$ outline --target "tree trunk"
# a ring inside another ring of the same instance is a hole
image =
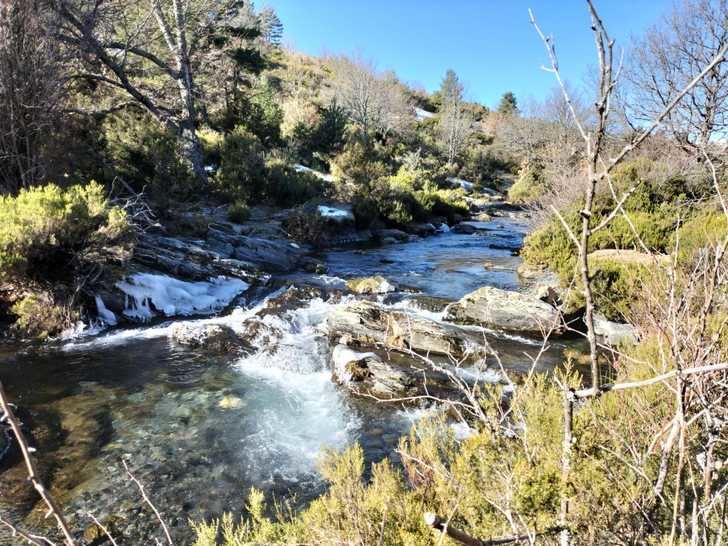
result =
[[[207,174],[204,163],[204,155],[202,146],[195,130],[194,123],[187,120],[180,125],[181,150],[184,157],[189,163],[196,179],[204,184],[208,182]]]

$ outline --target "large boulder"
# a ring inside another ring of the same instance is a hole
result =
[[[633,325],[615,322],[607,320],[604,316],[596,314],[594,317],[594,325],[595,333],[604,340],[607,344],[615,346],[624,343],[635,343],[637,340],[637,332]]]
[[[384,294],[396,291],[396,287],[386,279],[380,276],[376,276],[372,277],[358,278],[348,280],[346,283],[347,288],[353,293],[361,295]]]
[[[200,324],[178,323],[171,328],[170,337],[177,343],[193,349],[199,349],[210,353],[222,355],[240,351],[245,347],[233,330],[228,327],[217,324]]]
[[[362,345],[380,345],[394,350],[413,351],[424,354],[447,355],[459,359],[479,359],[484,357],[487,352],[477,334],[468,331],[458,326],[425,318],[410,310],[387,308],[377,303],[362,301],[336,307],[327,319],[329,334],[337,339],[345,335]]]
[[[379,356],[372,352],[360,353],[350,349],[347,345],[340,343],[333,349],[332,358],[334,380],[357,393],[367,393],[375,395],[391,396],[404,393],[410,388],[414,386],[414,380],[406,373],[383,361]]]
[[[540,334],[554,326],[559,326],[560,317],[557,309],[532,295],[490,287],[484,287],[465,296],[459,301],[447,307],[445,319],[456,323],[473,324],[485,327],[509,331]]]

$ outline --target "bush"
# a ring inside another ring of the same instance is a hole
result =
[[[518,179],[509,190],[508,195],[509,199],[514,203],[529,204],[535,203],[544,195],[547,190],[547,184],[543,170],[543,166],[536,162],[531,162],[523,165],[519,173]]]
[[[103,126],[107,153],[117,173],[137,191],[144,191],[163,208],[171,196],[186,198],[190,197],[196,189],[196,183],[190,169],[178,151],[178,137],[172,130],[164,128],[160,123],[149,116],[125,111],[121,116],[108,116]]]
[[[716,248],[728,235],[728,220],[722,210],[716,209],[699,210],[692,218],[687,220],[679,229],[677,233],[672,235],[669,246],[675,249],[675,244],[679,242],[679,263],[689,265],[699,256]]]
[[[49,294],[45,293],[26,295],[11,307],[11,313],[17,317],[14,328],[25,336],[29,336],[43,340],[59,333],[79,320],[79,313],[67,306],[57,305]]]
[[[108,204],[102,186],[93,181],[85,186],[72,186],[65,190],[53,184],[23,190],[15,197],[0,197],[0,281],[12,283],[27,295],[15,303],[10,311],[18,318],[14,328],[25,335],[44,337],[54,335],[74,323],[78,318],[78,312],[63,302],[71,299],[70,287],[77,282],[77,276],[88,272],[89,267],[99,268],[111,261],[128,258],[131,241],[131,230],[125,211]]]
[[[312,199],[322,196],[325,190],[326,183],[316,176],[308,172],[299,172],[284,159],[271,159],[266,162],[266,179],[260,195],[258,197],[273,204],[283,207],[289,207],[301,204]]]
[[[246,202],[242,200],[237,200],[230,205],[228,209],[228,219],[232,222],[238,223],[242,223],[248,220],[250,216],[250,211]]]
[[[258,138],[242,126],[237,126],[231,133],[227,134],[219,145],[220,164],[212,182],[216,191],[224,197],[232,201],[240,199],[247,201],[260,194],[265,181],[265,174],[264,149]]]
[[[299,241],[317,247],[321,245],[324,239],[326,232],[326,221],[318,212],[317,206],[314,202],[298,208],[286,219],[285,227],[290,236]]]
[[[59,272],[58,265],[67,265],[75,254],[93,244],[103,245],[120,238],[128,233],[129,225],[124,211],[108,205],[102,185],[92,182],[85,186],[76,185],[64,190],[54,184],[23,190],[15,197],[0,197],[0,278],[16,278],[28,275],[37,278],[55,278]]]

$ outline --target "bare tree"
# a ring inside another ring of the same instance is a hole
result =
[[[27,188],[43,179],[47,172],[44,149],[49,137],[57,126],[63,91],[63,86],[59,70],[59,51],[51,35],[54,25],[51,15],[41,2],[34,0],[21,1],[15,0],[0,3],[0,193],[12,193],[21,188]]]
[[[634,59],[626,73],[632,88],[628,111],[640,121],[653,118],[666,108],[686,85],[693,80],[728,42],[728,2],[724,0],[684,0],[659,25],[654,27],[634,45]],[[666,126],[684,150],[696,154],[710,142],[711,138],[717,135],[724,137],[728,128],[728,60],[714,65],[687,94],[686,98],[673,108],[665,121]]]
[[[473,117],[464,107],[464,88],[454,71],[448,70],[442,82],[440,91],[442,103],[438,126],[440,138],[440,144],[447,157],[449,163],[453,163],[457,157],[462,151],[468,139],[473,134]]]
[[[333,87],[331,99],[344,108],[350,119],[360,130],[365,139],[368,139],[371,132],[378,132],[385,136],[393,130],[401,130],[407,127],[414,117],[414,111],[401,86],[392,73],[380,75],[373,64],[359,59],[352,59],[342,56],[330,58],[328,63],[333,73]]]

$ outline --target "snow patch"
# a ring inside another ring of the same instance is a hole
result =
[[[354,221],[354,217],[352,212],[348,210],[339,208],[330,207],[322,205],[318,205],[318,211],[319,215],[325,218],[335,219],[339,221],[344,220],[349,220]]]
[[[318,178],[327,182],[334,182],[334,177],[330,174],[323,173],[300,164],[295,164],[294,167],[295,171],[300,173],[303,172],[308,173]]]
[[[202,314],[210,314],[220,310],[229,304],[235,297],[249,288],[249,284],[241,280],[221,276],[205,282],[187,282],[163,275],[144,273],[139,273],[115,284],[126,296],[126,303],[124,313],[127,317],[144,321],[150,320],[157,313],[167,316]]]
[[[454,177],[449,177],[445,180],[451,184],[456,185],[469,192],[474,189],[474,183],[468,181],[460,178]]]

